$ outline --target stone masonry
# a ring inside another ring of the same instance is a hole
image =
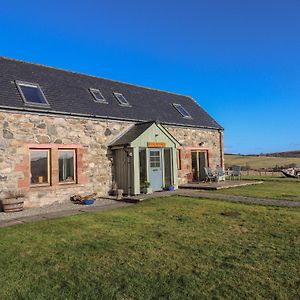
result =
[[[180,168],[178,172],[178,184],[184,184],[191,180],[191,174],[192,170],[191,161],[191,150],[203,151],[207,152],[208,161],[208,165],[214,170],[218,165],[224,168],[223,131],[208,129],[190,128],[184,127],[166,126],[166,128],[178,141],[181,145],[180,150]]]
[[[113,172],[112,159],[108,144],[133,123],[128,122],[108,121],[97,119],[87,119],[71,117],[11,112],[0,112],[0,186],[1,192],[12,189],[23,188],[28,192],[25,206],[29,207],[46,205],[51,203],[68,201],[71,195],[75,193],[85,193],[96,192],[100,195],[106,195],[111,188]],[[77,184],[59,184],[55,176],[50,186],[44,187],[30,187],[29,167],[29,152],[31,148],[51,149],[52,175],[57,175],[57,150],[61,148],[75,148],[77,152],[77,166],[78,180]],[[190,168],[190,153],[191,147],[199,148],[199,143],[203,143],[203,149],[208,149],[210,165],[214,168],[223,161],[220,142],[223,143],[223,133],[216,130],[210,130],[169,126],[165,126],[169,131],[182,145],[182,168],[179,173],[179,183],[187,182],[188,178],[187,174]]]

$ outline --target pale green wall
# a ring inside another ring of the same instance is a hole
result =
[[[166,148],[172,148],[172,157],[173,163],[172,162],[173,171],[172,169],[173,176],[174,186],[177,190],[178,186],[177,158],[176,148],[180,145],[178,143],[160,124],[153,123],[150,127],[135,140],[130,145],[133,149],[133,159],[134,171],[133,188],[134,194],[140,194],[140,185],[139,162],[139,147],[147,147],[147,142],[163,142],[166,144]],[[164,177],[164,169],[163,171],[163,179]]]

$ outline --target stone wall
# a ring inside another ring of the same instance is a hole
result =
[[[224,167],[223,135],[223,131],[214,130],[206,129],[201,129],[184,127],[166,126],[166,128],[178,141],[181,145],[180,150],[180,169],[178,173],[179,178],[178,183],[182,184],[186,183],[191,180],[192,167],[191,164],[191,151],[194,150],[206,151],[208,158],[208,166],[214,170],[218,165]]]
[[[113,140],[125,129],[133,123],[128,122],[108,121],[60,116],[54,116],[24,113],[0,112],[0,186],[1,192],[12,189],[22,188],[28,191],[26,203],[26,207],[47,205],[56,202],[63,202],[68,200],[73,193],[83,193],[96,192],[100,195],[106,195],[111,187],[113,172],[111,154],[107,146]],[[55,167],[52,175],[56,176],[53,180],[51,186],[43,187],[30,187],[30,179],[29,150],[31,148],[49,148],[53,154],[51,159],[54,166],[57,159],[57,150],[61,148],[75,148],[77,152],[77,166],[78,180],[77,184],[63,185],[59,184]],[[168,131],[182,144],[181,154],[182,160],[182,167],[179,173],[180,184],[188,181],[188,174],[191,170],[191,148],[199,148],[199,143],[204,143],[201,149],[208,149],[210,165],[214,167],[221,164],[220,147],[220,133],[215,130],[207,130],[167,126]],[[223,137],[221,132],[221,142]]]
[[[68,200],[70,196],[75,193],[85,193],[94,191],[101,195],[106,195],[111,187],[112,175],[112,163],[111,156],[107,146],[116,136],[129,126],[129,122],[117,122],[83,119],[67,117],[56,117],[34,114],[22,113],[0,112],[0,188],[2,192],[11,189],[22,188],[28,191],[25,206],[40,206],[56,202],[62,202]],[[47,144],[51,150],[63,147],[77,148],[78,184],[62,185],[57,184],[46,187],[30,187],[29,166],[29,148],[36,147],[47,148]]]

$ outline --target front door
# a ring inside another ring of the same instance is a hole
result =
[[[153,148],[149,149],[149,175],[150,187],[151,187],[153,191],[158,191],[163,189],[163,175],[162,156],[162,152],[160,148]]]
[[[192,151],[192,181],[198,181],[205,180],[205,176],[206,177],[204,168],[207,166],[207,152],[205,151]]]

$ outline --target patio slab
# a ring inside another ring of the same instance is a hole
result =
[[[262,181],[253,181],[243,180],[239,180],[237,181],[222,181],[218,183],[219,182],[204,182],[190,183],[179,185],[180,190],[181,189],[188,189],[207,190],[216,190],[244,186],[252,185],[261,184],[264,182]]]

